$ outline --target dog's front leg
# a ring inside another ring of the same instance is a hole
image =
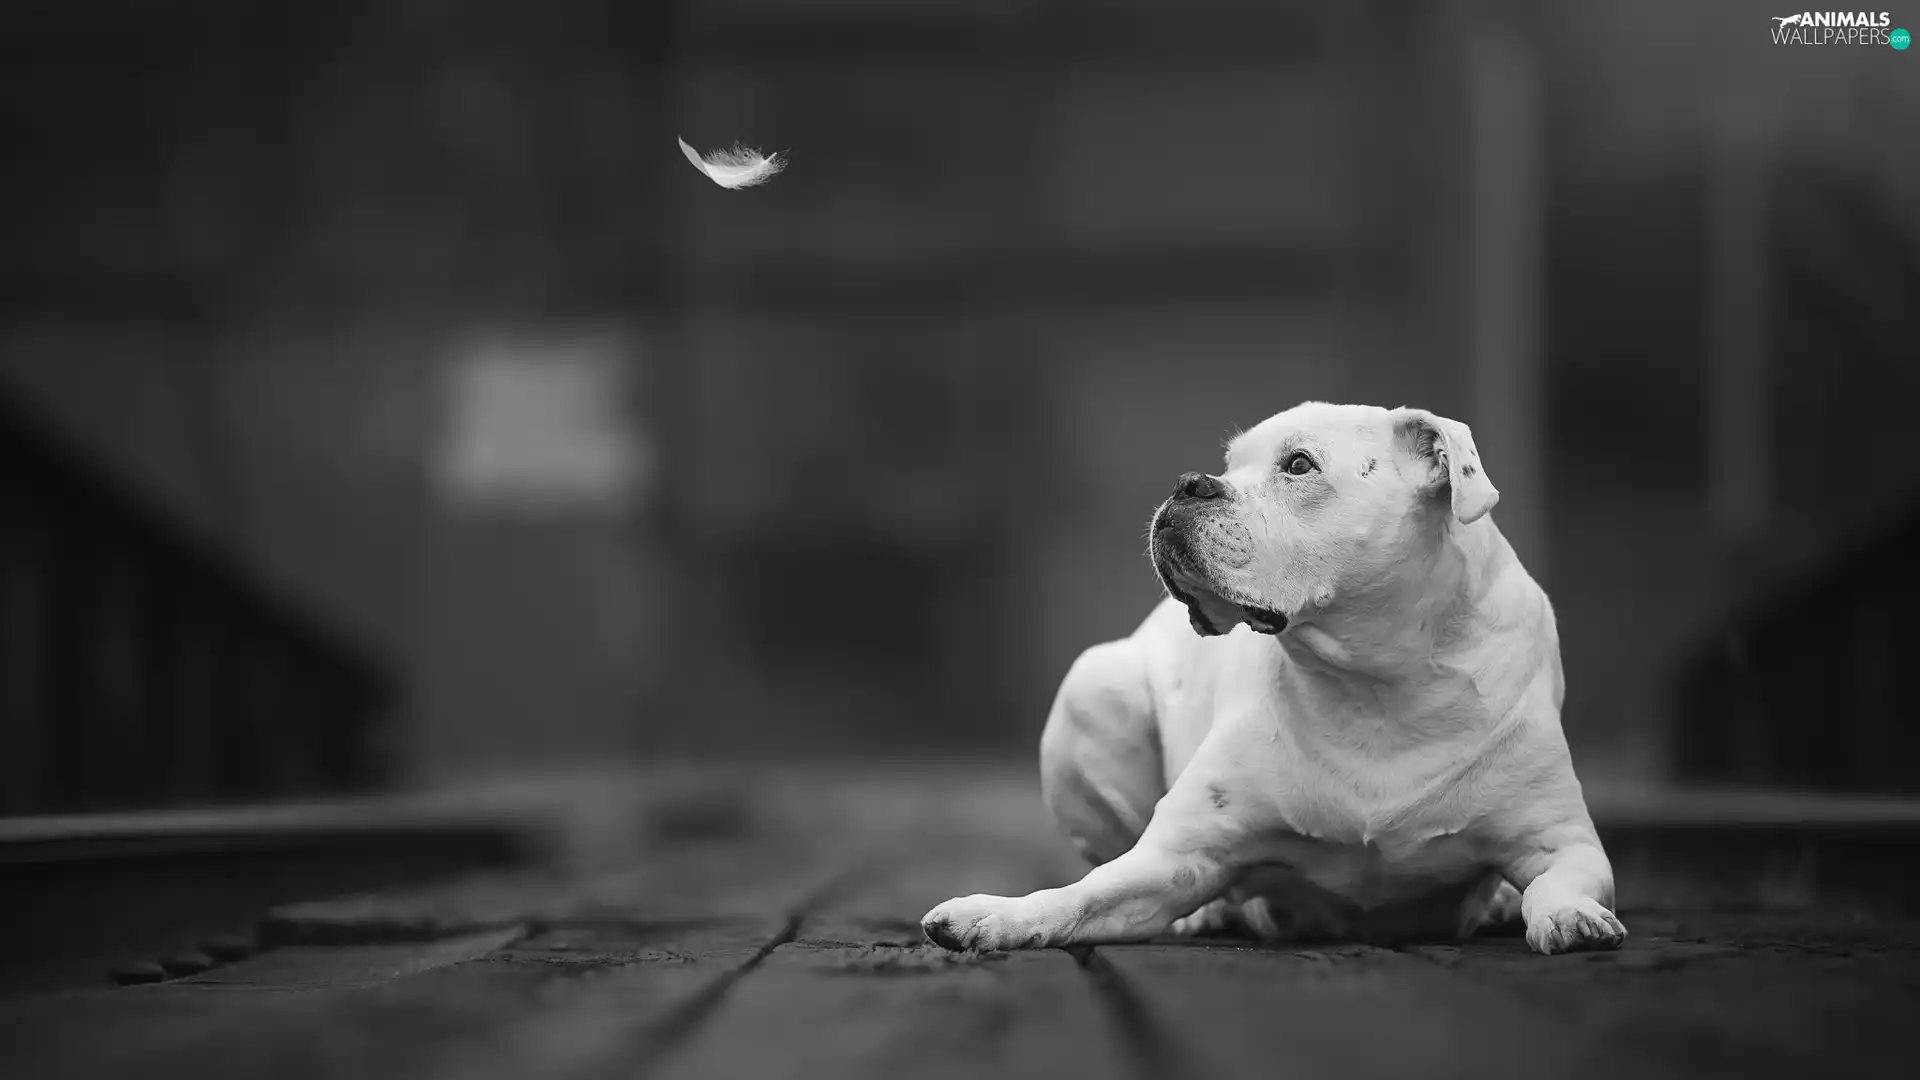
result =
[[[1203,855],[1180,853],[1161,846],[1150,846],[1145,838],[1122,857],[1096,868],[1073,885],[1039,891],[1022,897],[975,895],[947,901],[929,912],[921,922],[928,939],[950,950],[999,950],[1099,944],[1146,940],[1167,931],[1177,919],[1193,912],[1224,888],[1230,875],[1220,863]]]
[[[1522,843],[1504,873],[1522,893],[1521,912],[1529,945],[1541,954],[1620,948],[1628,933],[1613,911],[1614,887],[1612,868],[1583,809],[1577,820],[1566,822]]]
[[[928,939],[950,950],[1001,950],[1142,941],[1160,935],[1225,889],[1234,874],[1223,856],[1233,845],[1234,820],[1211,804],[1195,805],[1178,784],[1160,803],[1141,838],[1129,852],[1094,869],[1076,883],[1019,897],[976,895],[949,900],[922,917],[922,928]]]

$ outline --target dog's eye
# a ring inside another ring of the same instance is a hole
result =
[[[1306,475],[1316,468],[1315,464],[1311,457],[1303,452],[1294,452],[1287,457],[1282,465],[1283,471],[1290,475],[1299,476]]]

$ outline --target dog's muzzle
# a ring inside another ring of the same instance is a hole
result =
[[[1216,593],[1206,580],[1188,544],[1186,529],[1195,505],[1223,497],[1227,490],[1218,480],[1198,473],[1183,474],[1174,494],[1156,513],[1150,528],[1155,570],[1169,594],[1188,609],[1191,626],[1200,636],[1220,636],[1230,629],[1232,621],[1244,621],[1257,632],[1276,636],[1287,628],[1289,620],[1282,612],[1232,602]],[[1224,616],[1224,612],[1238,611],[1241,620],[1230,620],[1224,629],[1216,623],[1214,616]],[[1201,603],[1201,593],[1210,603]],[[1215,608],[1211,616],[1206,608]]]

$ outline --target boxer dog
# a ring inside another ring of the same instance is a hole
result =
[[[1560,723],[1564,684],[1551,605],[1488,515],[1499,497],[1465,425],[1422,410],[1308,403],[1278,414],[1232,440],[1221,475],[1186,473],[1150,521],[1150,558],[1168,594],[1130,637],[1086,649],[1063,680],[1040,742],[1042,789],[1049,811],[1093,868],[1079,882],[1018,897],[974,895],[946,901],[922,918],[925,936],[949,950],[998,950],[1116,943],[1226,929],[1270,940],[1339,939],[1380,943],[1457,936],[1517,918],[1538,953],[1619,948],[1627,932],[1613,912],[1613,873],[1591,822]]]

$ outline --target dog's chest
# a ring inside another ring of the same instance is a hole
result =
[[[1304,799],[1290,807],[1283,821],[1258,840],[1260,864],[1282,870],[1319,889],[1364,907],[1403,901],[1479,877],[1487,871],[1487,852],[1471,830],[1444,819],[1406,815],[1404,807],[1388,804],[1364,804],[1323,794],[1319,799]]]
[[[1459,835],[1446,835],[1417,840],[1388,835],[1360,843],[1329,841],[1301,834],[1290,834],[1272,838],[1267,845],[1276,857],[1260,860],[1266,865],[1282,867],[1320,889],[1366,907],[1405,899],[1465,881],[1484,872],[1485,864],[1474,844]]]

